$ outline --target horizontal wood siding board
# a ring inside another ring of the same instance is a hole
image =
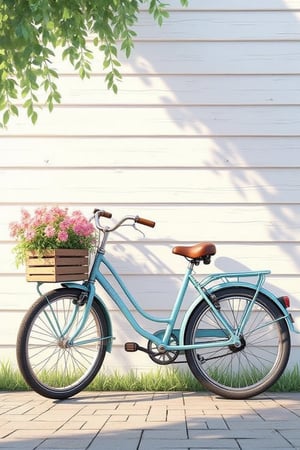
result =
[[[104,79],[105,75],[92,76],[89,80],[81,80],[77,75],[62,75],[57,83],[62,96],[62,105],[71,106],[85,105],[124,106],[130,105],[154,106],[180,105],[184,106],[193,105],[199,106],[204,105],[254,105],[300,105],[300,75],[224,75],[149,75],[145,78],[132,75],[124,76],[117,95],[108,92]]]
[[[167,42],[136,42],[132,55],[129,60],[120,52],[120,58],[122,65],[121,71],[124,75],[129,74],[143,75],[158,74],[237,74],[300,74],[300,50],[298,41],[275,41],[269,42],[265,41],[253,42],[249,41],[223,42],[183,42],[179,40]],[[59,51],[57,51],[57,55],[53,62],[58,71],[63,74],[74,73],[72,66],[66,60],[62,61]],[[102,73],[99,57],[92,60],[93,73]],[[159,45],[159,51],[156,50]]]
[[[292,10],[299,11],[299,0],[254,0],[250,1],[240,0],[222,0],[224,1],[216,0],[189,0],[187,10],[198,11],[204,11],[208,10],[217,11],[223,10],[224,11],[238,11],[247,10],[261,11],[280,10],[278,11],[287,10]],[[169,0],[166,2],[168,5],[168,9],[182,11],[183,9],[180,0]]]
[[[141,205],[134,204],[104,205],[100,202],[89,206],[75,205],[69,210],[80,209],[89,218],[94,207],[109,209],[113,216],[112,223],[129,214],[145,217],[156,222],[156,227],[152,231],[144,227],[140,227],[146,235],[147,240],[169,243],[184,242],[187,238],[190,242],[207,241],[216,241],[224,243],[237,241],[242,242],[260,242],[269,244],[291,242],[300,242],[300,204],[273,204],[252,205],[248,203],[239,205],[233,204],[185,204],[151,205],[147,204]],[[0,206],[0,235],[3,243],[9,244],[14,242],[9,235],[8,223],[20,220],[19,206]],[[122,242],[139,240],[140,234],[134,231],[127,228],[116,233],[110,235],[110,241]],[[32,212],[35,208],[26,204],[22,205]]]
[[[218,41],[235,40],[239,41],[264,40],[298,40],[300,37],[299,20],[300,16],[300,11],[291,12],[290,10],[272,11],[218,11],[214,10],[208,11],[197,11],[187,8],[171,13],[169,19],[165,21],[163,27],[157,27],[153,26],[153,18],[146,12],[142,13],[134,30],[137,32],[136,41],[145,40],[153,41],[180,40],[184,42],[189,40],[206,41]]]
[[[207,169],[218,168],[300,168],[300,137],[259,137],[255,136],[247,137],[203,137],[199,136],[173,137],[104,137],[100,136],[82,137],[58,137],[49,135],[42,137],[37,136],[19,137],[12,136],[0,139],[1,147],[6,154],[0,152],[1,167],[22,168],[42,168],[51,170],[60,167],[66,170],[90,168],[94,169],[145,168],[175,168],[179,170],[188,167]]]
[[[3,193],[2,202],[25,203],[30,199],[34,203],[54,202],[65,203],[83,203],[87,201],[91,204],[129,203],[176,204],[242,204],[288,204],[299,204],[300,187],[298,182],[300,174],[300,169],[283,169],[253,170],[249,169],[223,170],[212,169],[208,170],[187,169],[181,171],[180,178],[176,169],[150,171],[145,169],[135,170],[82,170],[77,173],[67,173],[63,170],[28,170],[25,177],[23,170],[0,170],[0,189]]]
[[[81,107],[73,108],[59,107],[51,114],[45,109],[39,112],[39,119],[34,129],[28,126],[28,118],[22,110],[17,122],[12,121],[8,130],[0,130],[0,136],[24,136],[28,135],[45,136],[51,134],[57,136],[121,136],[164,136],[168,137],[185,136],[300,136],[300,106],[289,106],[266,107],[262,106],[228,106],[184,107],[172,106],[156,108],[133,107],[129,108],[123,107],[114,108],[100,107]],[[116,111],[121,120],[116,121]]]
[[[234,241],[234,242],[216,243],[217,247],[217,254],[212,259],[212,265],[202,265],[198,272],[205,275],[216,271],[259,270],[270,269],[274,275],[299,275],[300,242],[286,242],[278,243],[277,245],[257,242],[251,243]],[[125,244],[121,242],[112,242],[109,248],[110,254],[110,258],[116,268],[122,275],[135,274],[145,275],[152,274],[181,275],[185,272],[187,265],[186,260],[182,257],[172,254],[172,248],[177,242],[172,243],[156,242],[152,241],[140,242],[129,242]],[[11,251],[12,246],[3,244],[0,259],[0,272],[7,275],[11,274],[24,273],[25,269],[20,267],[17,271],[14,265],[13,258]],[[179,243],[185,245],[193,245],[194,241],[186,240]]]

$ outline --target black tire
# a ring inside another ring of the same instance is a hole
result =
[[[260,394],[272,386],[282,374],[288,362],[291,347],[289,330],[285,320],[276,320],[283,316],[277,305],[260,292],[255,301],[251,314],[241,337],[242,345],[239,350],[231,346],[206,348],[186,351],[187,362],[192,373],[205,388],[218,395],[232,399],[245,399]],[[192,313],[187,325],[185,335],[185,344],[192,344],[216,341],[222,339],[222,326],[212,313],[206,302],[202,301]],[[252,301],[255,291],[247,288],[231,287],[216,291],[217,304],[221,312],[234,329],[238,326],[246,304]],[[200,337],[200,329],[205,330]]]
[[[68,337],[72,335],[84,312],[84,306],[78,308],[72,327],[66,333],[62,333],[74,310],[75,306],[74,302],[79,298],[81,291],[77,289],[60,288],[52,291],[38,299],[29,310],[22,321],[18,334],[16,347],[18,365],[25,380],[34,391],[46,397],[56,399],[65,399],[78,393],[90,384],[100,369],[106,353],[106,339],[85,344],[83,343],[84,339],[103,338],[107,337],[107,323],[101,307],[95,299],[85,327],[75,341],[75,345],[68,347]]]

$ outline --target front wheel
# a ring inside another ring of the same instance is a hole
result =
[[[64,399],[76,394],[85,388],[94,378],[102,365],[106,352],[107,322],[99,304],[95,299],[84,327],[74,343],[70,343],[69,339],[77,328],[85,311],[85,306],[79,306],[78,301],[81,291],[77,289],[60,288],[41,297],[34,303],[25,316],[20,327],[17,339],[17,359],[20,370],[25,380],[32,389],[45,397],[57,399]]]
[[[222,289],[216,292],[216,300],[215,304],[220,313],[229,323],[235,331],[239,325],[245,309],[253,302],[252,309],[240,338],[241,344],[239,348],[221,345],[214,347],[197,349],[186,351],[187,362],[193,374],[207,389],[218,395],[233,399],[244,399],[262,393],[275,383],[283,372],[288,362],[290,351],[290,335],[285,319],[280,319],[283,315],[280,309],[260,292],[253,303],[254,289],[235,287]],[[204,300],[194,310],[187,324],[185,335],[185,344],[212,343],[221,343],[227,340],[225,329]]]

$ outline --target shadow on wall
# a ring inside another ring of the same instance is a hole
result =
[[[199,169],[198,187],[199,191],[198,205],[209,205],[216,208],[226,205],[230,208],[234,206],[248,209],[247,221],[248,243],[263,243],[263,252],[276,245],[285,256],[283,264],[276,260],[277,276],[297,276],[300,271],[300,249],[298,243],[300,239],[299,175],[300,161],[299,143],[300,105],[299,77],[300,63],[298,43],[300,36],[298,11],[289,10],[287,3],[276,1],[273,5],[261,6],[263,11],[246,9],[241,5],[241,10],[202,10],[196,5],[182,13],[171,11],[170,21],[166,21],[161,31],[155,29],[156,39],[162,39],[159,52],[150,51],[146,40],[153,38],[153,28],[140,26],[136,50],[131,61],[134,73],[149,73],[148,77],[143,74],[145,89],[152,89],[155,82],[150,73],[159,74],[165,85],[165,91],[159,96],[166,113],[176,127],[178,138],[182,140],[182,150],[192,144],[198,146],[199,158],[190,161],[190,168]],[[241,226],[234,238],[235,242],[244,240],[245,224],[240,216]],[[210,168],[211,180],[218,180],[218,185],[206,185],[208,178],[202,176],[204,170]],[[226,242],[226,229],[220,226],[219,242]],[[287,274],[283,266],[287,263],[292,273]],[[180,15],[182,22],[173,27]],[[178,41],[174,40],[173,33],[178,33]],[[208,155],[206,161],[200,154]],[[251,233],[252,223],[256,233]],[[184,40],[191,40],[188,46]],[[189,168],[189,160],[184,165]]]

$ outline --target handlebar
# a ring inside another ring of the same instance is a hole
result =
[[[151,220],[139,217],[140,216],[126,216],[119,221],[115,226],[111,227],[105,227],[100,224],[100,217],[111,218],[112,214],[108,211],[102,210],[95,208],[93,212],[93,216],[95,220],[96,227],[100,230],[102,231],[109,232],[114,231],[121,226],[124,222],[128,221],[132,221],[134,226],[135,222],[148,227],[154,228],[155,224],[155,222]]]
[[[96,208],[95,208],[93,212],[93,215],[96,216],[96,213],[98,217],[103,216],[101,217],[111,218],[112,216],[112,214],[111,213],[104,210],[100,210]]]

